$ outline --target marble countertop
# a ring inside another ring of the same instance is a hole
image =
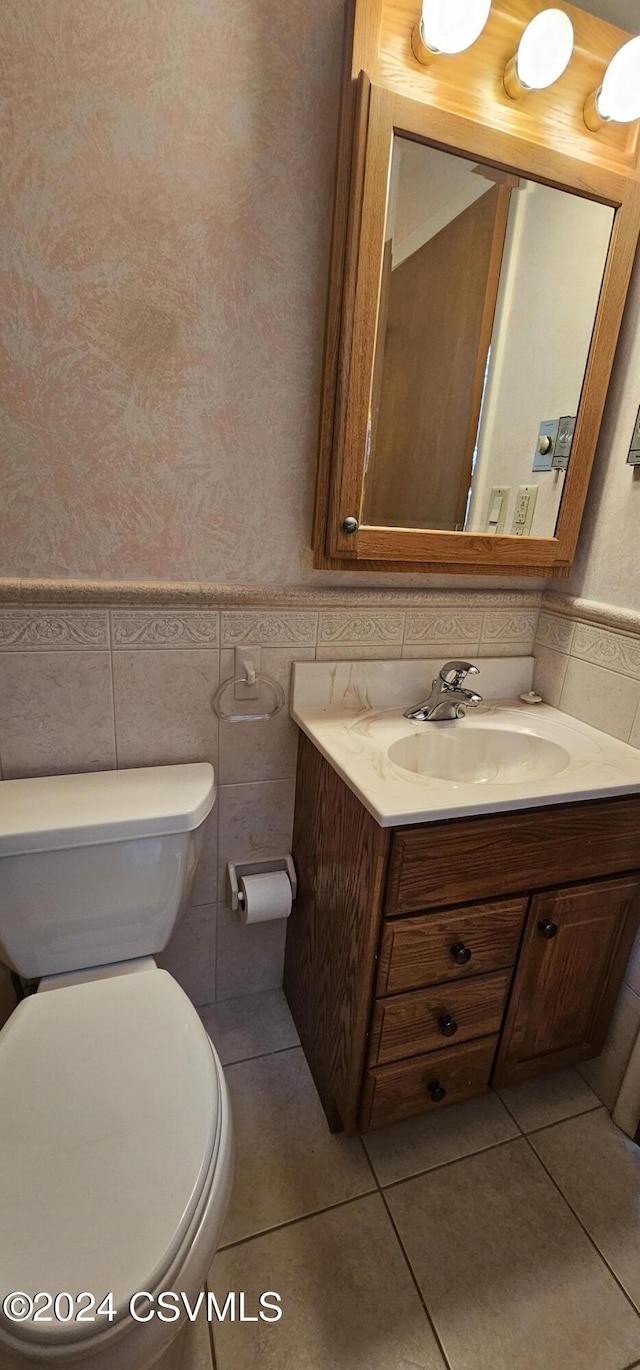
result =
[[[532,705],[521,702],[517,696],[531,688],[533,658],[479,659],[480,674],[471,682],[486,701],[463,719],[448,723],[413,723],[402,716],[404,708],[429,695],[431,681],[442,665],[444,659],[379,662],[295,663],[290,714],[381,826],[397,826],[640,792],[640,751],[544,704]],[[483,729],[522,736],[525,757],[516,779],[506,765],[495,765],[489,780],[471,782],[438,778],[402,767],[387,754],[406,738],[425,736],[431,729],[455,731],[455,746],[464,754],[465,747],[457,739]],[[554,744],[568,753],[567,763],[555,774],[527,776],[526,748],[535,746],[538,738]]]

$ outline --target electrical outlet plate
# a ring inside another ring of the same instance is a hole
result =
[[[527,536],[531,530],[538,491],[538,485],[523,485],[518,488],[512,528],[512,534],[518,536]]]

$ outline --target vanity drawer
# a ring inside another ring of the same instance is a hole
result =
[[[444,984],[411,993],[394,996],[376,1001],[370,1042],[369,1065],[380,1065],[427,1052],[434,1051],[499,1032],[512,975],[511,969],[491,975],[477,976],[457,984]]]
[[[359,1129],[364,1131],[377,1128],[487,1092],[499,1036],[495,1035],[480,1040],[417,1057],[410,1061],[368,1069],[365,1078]]]
[[[635,870],[640,867],[640,797],[635,796],[483,816],[397,830],[393,835],[385,908],[388,916],[527,891]]]
[[[376,993],[379,997],[508,968],[515,962],[527,900],[523,897],[478,904],[384,923],[380,952]]]

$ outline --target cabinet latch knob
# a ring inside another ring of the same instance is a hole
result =
[[[547,919],[543,919],[538,924],[538,929],[542,936],[547,939],[551,939],[555,938],[558,932],[558,925]]]
[[[446,1091],[440,1084],[439,1080],[433,1080],[427,1085],[427,1089],[432,1101],[438,1103],[444,1100],[446,1096]]]

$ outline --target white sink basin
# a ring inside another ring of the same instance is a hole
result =
[[[512,729],[500,729],[480,724],[474,727],[470,718],[467,727],[461,730],[458,722],[443,722],[421,725],[424,731],[399,738],[388,747],[387,755],[393,763],[414,775],[431,777],[461,784],[513,784],[559,775],[570,763],[570,754],[562,745],[534,733]]]
[[[640,792],[640,751],[544,704],[532,705],[518,697],[531,688],[533,661],[524,658],[480,659],[480,674],[473,682],[486,701],[457,721],[417,722],[404,717],[404,708],[422,698],[443,663],[441,659],[346,662],[301,662],[295,664],[292,709],[295,720],[381,826],[398,826]]]

